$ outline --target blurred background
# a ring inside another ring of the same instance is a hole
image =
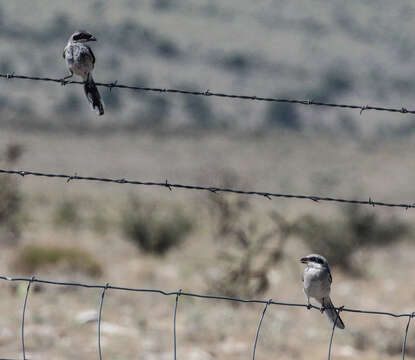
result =
[[[415,311],[413,210],[359,207],[302,200],[266,199],[122,185],[0,175],[0,274],[137,287],[303,303],[300,258],[314,251],[328,257],[333,276],[332,299],[337,306],[402,313]],[[403,203],[413,203],[415,118],[411,115],[353,110],[154,93],[101,88],[107,111],[101,118],[90,111],[81,86],[30,81],[0,79],[0,168],[132,179],[259,190],[273,192],[366,199]],[[87,29],[99,39],[92,46],[96,57],[95,80],[131,85],[239,94],[414,109],[415,71],[414,4],[410,1],[329,2],[220,0],[65,1],[61,0],[0,0],[0,73],[61,78],[68,72],[61,54],[69,36],[77,29]],[[97,355],[97,314],[100,290],[33,285],[28,302],[25,332],[27,358],[85,359]],[[108,290],[103,308],[102,345],[104,358],[172,359],[174,297],[142,293],[124,293]],[[177,318],[178,356],[192,360],[237,359],[250,356],[262,305],[241,304],[180,297]],[[327,355],[331,326],[319,311],[271,306],[265,315],[255,358],[320,358]],[[335,332],[333,354],[334,358],[399,358],[406,319],[342,313],[347,329]],[[20,324],[26,284],[1,282],[0,357],[21,358]],[[409,329],[406,357],[415,357],[415,329]]]

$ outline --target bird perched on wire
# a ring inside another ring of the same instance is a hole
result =
[[[316,299],[321,305],[321,312],[325,312],[331,322],[336,324],[337,328],[344,329],[345,326],[334,306],[330,298],[330,291],[332,280],[332,278],[328,262],[323,256],[316,254],[312,254],[300,259],[302,263],[307,264],[302,276],[303,285],[303,289],[308,301],[308,306],[310,306],[310,297]]]
[[[63,56],[70,74],[62,79],[62,84],[64,85],[67,79],[71,78],[74,74],[80,76],[84,82],[84,88],[85,94],[93,110],[99,115],[104,115],[104,104],[92,76],[92,72],[94,68],[95,61],[95,57],[90,47],[85,43],[98,40],[94,36],[85,30],[75,32],[71,35],[63,52]]]

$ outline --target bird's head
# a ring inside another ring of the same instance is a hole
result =
[[[92,34],[87,31],[83,30],[79,30],[81,31],[76,31],[76,32],[72,34],[69,40],[74,43],[84,43],[92,41],[97,41],[97,40]]]
[[[300,259],[301,262],[305,264],[317,267],[322,267],[320,266],[327,267],[328,267],[328,261],[322,256],[318,254],[311,254],[307,256]]]

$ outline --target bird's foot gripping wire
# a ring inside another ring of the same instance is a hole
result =
[[[68,75],[60,79],[60,82],[61,86],[64,86],[69,83],[68,79],[72,78],[73,74],[69,74],[71,75]]]

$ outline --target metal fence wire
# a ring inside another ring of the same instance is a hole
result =
[[[174,188],[179,189],[187,190],[208,191],[214,193],[232,193],[242,195],[254,195],[266,198],[270,200],[274,198],[301,199],[311,200],[316,203],[323,202],[333,202],[347,204],[365,205],[387,207],[403,208],[407,210],[415,207],[415,203],[395,203],[375,201],[370,197],[366,200],[359,200],[310,195],[277,193],[227,188],[210,186],[199,186],[174,183],[170,183],[167,179],[163,182],[128,180],[124,178],[106,178],[90,176],[81,176],[76,173],[74,175],[51,173],[22,170],[16,170],[0,169],[0,174],[19,175],[22,177],[31,176],[49,178],[61,178],[66,179],[67,183],[77,180],[99,182],[148,186],[166,188],[172,191]]]
[[[365,111],[372,110],[377,111],[398,113],[405,114],[415,114],[415,110],[408,110],[406,107],[396,108],[382,106],[360,105],[347,104],[329,103],[309,99],[303,100],[299,99],[279,98],[244,95],[222,93],[209,91],[209,89],[204,91],[190,91],[178,89],[132,86],[128,85],[118,84],[118,80],[110,83],[96,83],[97,86],[108,88],[110,91],[115,88],[160,93],[172,93],[185,95],[218,97],[220,98],[244,100],[295,104],[331,108],[342,108],[359,110],[361,115]],[[61,78],[39,77],[34,76],[18,75],[14,73],[0,73],[0,78],[9,80],[14,79],[19,79],[35,81],[51,82],[58,83],[62,85],[73,84],[85,84],[80,81],[67,81]]]
[[[197,294],[180,290],[171,292],[157,289],[146,289],[115,286],[108,283],[104,285],[73,282],[67,282],[39,279],[35,277],[27,278],[13,278],[5,276],[0,276],[0,280],[15,282],[27,282],[23,306],[21,322],[21,340],[23,360],[27,360],[25,345],[25,318],[31,286],[34,282],[49,285],[66,286],[92,288],[101,290],[100,295],[98,312],[97,347],[99,360],[103,359],[101,343],[101,322],[105,298],[110,290],[115,291],[137,292],[158,294],[166,296],[175,296],[173,315],[173,360],[177,360],[177,342],[176,323],[180,297],[185,296],[205,299],[246,303],[257,303],[265,305],[260,315],[252,349],[252,360],[255,360],[260,332],[264,317],[268,308],[272,305],[319,310],[321,309],[313,305],[275,301],[271,299],[267,300],[245,299],[222,296]],[[415,207],[415,203],[411,202],[405,203],[394,203],[374,201],[370,196],[367,200],[356,200],[323,196],[275,193],[208,186],[199,186],[171,183],[166,180],[164,182],[129,180],[122,178],[108,178],[62,174],[20,170],[0,169],[0,174],[57,178],[62,178],[69,182],[77,180],[161,187],[171,190],[176,189],[206,191],[214,193],[233,193],[241,195],[254,195],[264,197],[270,200],[274,198],[302,199],[311,200],[316,203],[323,202],[331,202],[364,205],[403,208],[407,210]],[[305,100],[239,95],[213,92],[209,90],[203,91],[188,91],[176,89],[156,88],[122,85],[116,81],[111,83],[96,83],[97,86],[107,87],[110,91],[114,88],[163,93],[174,93],[197,96],[210,96],[231,99],[286,103],[333,108],[345,108],[359,110],[361,115],[363,111],[370,110],[392,112],[404,114],[415,114],[415,110],[409,110],[403,107],[399,108],[380,107],[374,106],[327,103],[310,100]],[[408,318],[404,331],[401,355],[404,360],[406,349],[407,337],[411,321],[415,316],[415,312],[409,313],[394,313],[383,311],[373,311],[349,308],[343,306],[334,308],[337,312],[337,318],[333,325],[328,345],[328,360],[330,360],[336,322],[340,312],[347,312],[380,316],[387,316],[395,318]],[[39,77],[0,73],[0,77],[8,80],[15,79],[20,79],[37,81],[54,82],[62,85],[71,84],[83,84],[83,82],[75,81],[65,81],[61,79],[44,77]]]
[[[109,290],[158,294],[166,296],[175,296],[173,315],[173,360],[177,360],[177,345],[176,322],[178,310],[179,298],[183,296],[199,298],[210,300],[216,300],[246,303],[259,303],[264,305],[259,320],[252,350],[252,360],[255,360],[256,350],[262,324],[266,311],[271,305],[282,306],[293,308],[299,308],[312,309],[320,311],[319,307],[312,305],[296,303],[282,302],[272,300],[244,299],[224,296],[208,295],[199,294],[180,290],[170,292],[158,289],[131,288],[112,285],[108,283],[104,285],[96,284],[90,284],[78,282],[67,282],[39,279],[34,276],[30,278],[21,277],[19,278],[13,278],[5,276],[0,276],[0,280],[12,282],[27,282],[26,291],[23,306],[21,326],[21,337],[23,360],[27,360],[24,341],[25,317],[31,285],[35,283],[50,285],[80,287],[97,289],[101,290],[98,311],[97,348],[99,360],[102,360],[101,333],[101,322],[103,309],[104,299]],[[407,337],[411,320],[415,317],[415,312],[409,313],[394,313],[382,311],[374,311],[348,308],[343,306],[333,308],[337,311],[337,317],[332,327],[328,348],[328,360],[331,360],[331,352],[336,324],[340,312],[347,312],[380,316],[387,316],[395,318],[400,318],[405,317],[408,319],[404,331],[401,354],[403,360],[405,357]]]

